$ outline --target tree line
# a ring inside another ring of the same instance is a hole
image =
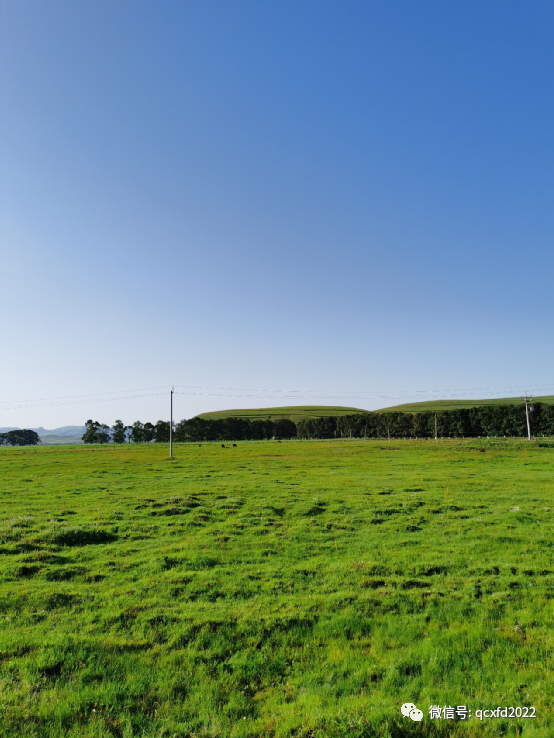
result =
[[[255,420],[233,417],[212,420],[198,417],[176,423],[173,429],[173,441],[178,442],[232,441],[300,438],[305,439],[358,438],[432,438],[435,434],[435,418],[438,437],[463,437],[494,436],[525,437],[527,433],[525,405],[506,404],[433,412],[410,413],[400,412],[368,412],[342,416],[326,416],[301,420],[297,423],[285,418],[273,420]],[[128,427],[119,420],[111,427],[88,419],[85,433],[82,438],[85,443],[131,443],[169,442],[170,422],[159,420],[156,424],[136,422]],[[550,436],[554,435],[554,406],[536,402],[530,414],[532,434]]]
[[[194,418],[174,424],[173,437],[175,442],[258,440],[299,438],[305,439],[358,438],[432,438],[435,434],[435,417],[438,437],[465,437],[492,436],[525,437],[527,433],[525,405],[506,404],[433,412],[410,413],[400,412],[369,412],[340,416],[320,417],[300,420],[297,424],[286,418],[259,420],[231,417],[219,419]],[[159,420],[156,424],[137,421],[128,427],[119,419],[111,426],[89,419],[85,423],[84,443],[100,444],[111,443],[169,443],[170,422]],[[536,402],[530,412],[531,431],[534,436],[554,436],[554,405]],[[0,433],[0,445],[22,446],[39,444],[40,438],[35,431],[24,429]]]
[[[179,442],[254,440],[265,440],[275,438],[296,438],[297,430],[295,423],[287,419],[265,420],[251,420],[233,417],[213,420],[195,417],[189,420],[183,420],[173,426],[173,441]],[[112,427],[89,419],[85,425],[85,432],[82,438],[83,442],[100,444],[109,443],[168,443],[170,439],[170,422],[160,420],[155,424],[137,421],[130,426],[125,426],[121,420],[116,420]]]
[[[481,437],[494,436],[523,437],[527,436],[525,405],[506,404],[506,405],[485,405],[472,408],[420,413],[390,412],[385,413],[371,412],[335,417],[324,417],[301,420],[297,426],[297,436],[303,438],[330,438],[339,437],[370,438],[432,438],[435,434],[435,417],[438,437]],[[554,436],[554,406],[536,402],[530,412],[531,431],[534,436]]]
[[[135,422],[132,426],[127,426],[120,420],[116,420],[113,427],[90,419],[85,422],[85,432],[82,437],[83,443],[98,444],[112,443],[121,444],[127,442],[141,443],[156,442],[169,442],[169,433],[170,425],[169,421],[158,421],[155,425],[148,422],[143,424],[139,421]]]

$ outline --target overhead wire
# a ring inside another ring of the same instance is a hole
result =
[[[182,390],[197,390],[186,392],[177,390],[175,394],[186,396],[211,397],[229,397],[243,399],[307,401],[327,399],[350,400],[396,400],[416,397],[418,402],[437,395],[440,399],[449,399],[455,392],[457,400],[484,392],[497,394],[502,392],[518,390],[519,392],[554,389],[553,384],[539,384],[535,385],[518,385],[475,388],[423,390],[401,390],[345,391],[256,389],[221,387],[208,387],[184,385],[174,385]],[[153,387],[63,396],[25,400],[0,401],[1,409],[5,411],[41,407],[61,406],[141,399],[146,397],[163,396],[169,389],[169,384]],[[215,392],[198,391],[211,389]],[[166,390],[154,392],[150,390]]]
[[[130,390],[122,390],[106,392],[101,392],[73,395],[59,396],[47,398],[37,398],[30,400],[22,400],[0,401],[0,404],[11,404],[20,402],[24,403],[29,402],[37,402],[57,400],[85,397],[95,397],[105,395],[147,391],[155,389],[163,389],[168,385],[161,385],[161,386],[145,388],[141,388]]]

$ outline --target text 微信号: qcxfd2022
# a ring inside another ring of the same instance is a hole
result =
[[[474,716],[480,720],[494,718],[536,718],[536,707],[519,706],[515,707],[511,706],[500,706],[490,709],[484,709],[471,710],[464,706],[446,706],[432,705],[429,709],[429,715],[430,719],[465,720]]]

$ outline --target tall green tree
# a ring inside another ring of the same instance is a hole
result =
[[[143,429],[143,438],[144,442],[149,443],[155,440],[156,431],[155,426],[149,422],[145,422]]]
[[[110,443],[110,427],[97,421],[93,421],[90,419],[85,422],[85,432],[82,437],[84,443],[99,444]]]
[[[144,443],[144,426],[140,421],[136,421],[131,428],[131,434],[130,438],[133,443]]]
[[[155,430],[155,441],[158,443],[168,443],[170,434],[170,425],[169,421],[164,421],[160,420],[156,423]]]
[[[82,437],[82,441],[86,444],[91,443],[97,443],[97,438],[96,434],[99,423],[96,421],[92,421],[92,419],[88,419],[85,424],[85,432]]]
[[[112,429],[112,441],[117,444],[125,443],[126,439],[127,428],[121,420],[116,420]]]

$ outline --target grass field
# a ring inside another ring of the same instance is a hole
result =
[[[506,405],[510,404],[521,405],[523,404],[521,397],[512,397],[510,398],[480,399],[456,400],[441,400],[409,403],[398,405],[377,410],[376,412],[405,412],[409,413],[424,412],[435,412],[460,409],[467,409],[479,406],[496,405]],[[551,405],[554,404],[554,396],[540,396],[538,397],[533,397],[533,402],[539,402]]]
[[[180,445],[171,462],[164,446],[1,448],[0,466],[0,736],[113,738],[206,737],[399,738],[403,736],[553,736],[554,447],[545,442],[424,442],[250,442],[223,449],[220,444]],[[475,710],[505,706],[535,706],[537,719],[476,719]],[[429,720],[429,705],[467,705],[474,717],[464,720]],[[420,724],[401,716],[400,704],[413,701],[425,714]]]
[[[250,420],[262,420],[282,418],[287,418],[295,422],[305,419],[311,418],[348,415],[367,411],[356,408],[337,406],[290,406],[286,407],[261,408],[253,409],[239,409],[209,412],[201,414],[198,417],[211,420],[222,419],[228,417],[238,417]]]

